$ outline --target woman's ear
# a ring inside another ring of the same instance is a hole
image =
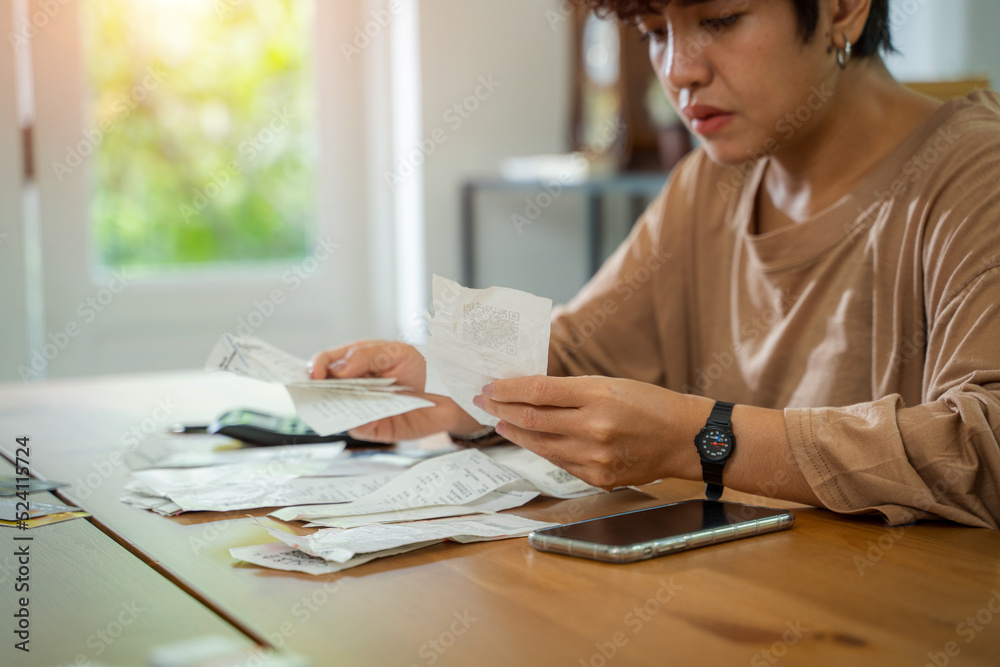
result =
[[[834,48],[843,49],[847,41],[856,44],[861,38],[871,10],[871,0],[829,0],[828,8],[831,14],[831,23],[829,40]]]

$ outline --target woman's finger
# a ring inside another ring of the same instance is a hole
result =
[[[536,375],[526,377],[493,381],[483,388],[483,395],[497,402],[506,402],[522,403],[540,406],[579,407],[587,402],[585,394],[586,386],[586,378],[576,377],[553,377]]]
[[[535,405],[524,403],[503,403],[482,396],[478,396],[473,399],[474,404],[488,413],[508,423],[526,431],[567,435],[574,433],[580,428],[575,422],[579,421],[579,410],[575,408],[565,408],[546,405]]]
[[[315,379],[323,379],[327,377],[342,378],[353,378],[369,376],[380,376],[394,367],[406,350],[405,344],[394,342],[372,341],[362,341],[320,353],[313,359],[311,376]]]

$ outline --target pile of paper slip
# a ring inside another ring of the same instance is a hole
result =
[[[327,528],[305,538],[270,529],[284,544],[270,544],[232,550],[235,557],[268,567],[321,573],[335,571],[444,540],[471,541],[521,536],[546,524],[496,512],[519,507],[541,494],[559,498],[573,498],[601,492],[538,456],[515,445],[461,450],[422,460],[391,454],[360,456],[344,451],[343,443],[218,452],[210,465],[192,468],[153,468],[131,472],[121,501],[166,515],[192,511],[230,511],[277,506],[270,516],[287,521],[309,521],[305,526]],[[314,558],[333,560],[319,568]]]

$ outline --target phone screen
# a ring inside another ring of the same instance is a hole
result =
[[[785,514],[786,510],[750,506],[710,500],[693,500],[614,515],[541,530],[537,533],[551,536],[610,546],[623,546],[653,541]]]

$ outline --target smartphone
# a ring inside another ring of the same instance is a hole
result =
[[[380,443],[358,440],[344,433],[320,436],[297,417],[282,417],[251,410],[240,409],[226,412],[208,426],[194,426],[176,425],[172,430],[176,433],[202,433],[219,434],[239,440],[251,445],[268,446],[345,442],[348,447],[385,447],[387,443]]]
[[[529,534],[529,543],[538,550],[614,563],[627,563],[732,540],[788,529],[794,525],[794,516],[791,511],[710,500],[691,500],[587,520],[535,531]]]

